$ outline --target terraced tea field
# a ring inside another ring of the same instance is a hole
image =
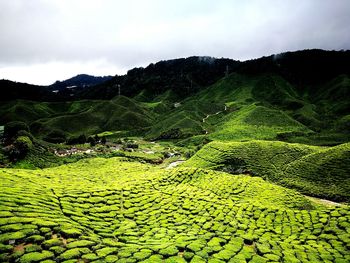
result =
[[[0,262],[202,262],[350,262],[350,210],[348,206],[334,207],[324,207],[314,203],[295,191],[266,182],[262,178],[245,175],[234,175],[222,172],[190,167],[163,169],[153,165],[143,164],[123,158],[113,158],[107,159],[98,158],[82,160],[74,164],[40,170],[24,170],[4,169],[0,171],[1,181],[0,188]]]
[[[215,141],[208,144],[195,154],[185,165],[191,167],[191,166],[221,170],[236,174],[244,172],[260,176],[268,180],[300,191],[305,194],[320,197],[337,201],[350,201],[350,143],[346,143],[332,147],[322,147],[274,141],[260,141],[259,140],[246,142],[221,142]]]

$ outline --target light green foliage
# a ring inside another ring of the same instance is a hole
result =
[[[16,257],[20,257],[20,262],[34,262],[45,260],[76,262],[85,260],[91,262],[247,262],[288,261],[292,262],[317,260],[346,261],[349,254],[350,211],[348,206],[328,208],[314,205],[307,199],[297,192],[265,181],[261,178],[190,167],[163,169],[154,165],[144,164],[124,158],[97,159],[85,159],[73,164],[40,170],[0,169],[1,182],[0,187],[0,206],[2,212],[0,218],[1,239],[0,253],[2,262],[14,261]],[[13,249],[21,244],[26,248],[15,253]],[[34,252],[30,247],[31,242],[35,242]],[[15,238],[15,244],[9,245],[11,239]]]
[[[254,139],[275,139],[280,132],[311,132],[308,128],[293,119],[282,111],[268,108],[263,106],[259,106],[255,104],[251,104],[243,107],[239,110],[231,113],[222,120],[222,125],[220,125],[214,133],[209,136],[212,139],[227,141],[232,140],[236,141]]]
[[[71,249],[67,250],[60,255],[59,258],[59,259],[63,261],[64,260],[75,259],[80,257],[81,253],[79,249],[77,248],[73,248],[75,249]]]
[[[178,249],[174,246],[169,246],[169,247],[159,250],[159,253],[164,256],[172,256],[177,255],[178,251]]]
[[[51,258],[54,256],[52,252],[47,251],[43,251],[41,252],[34,252],[28,253],[24,255],[20,258],[20,262],[23,263],[39,262],[40,261]]]
[[[42,243],[42,245],[48,248],[52,247],[53,246],[59,246],[63,244],[62,240],[60,240],[56,238],[54,239],[47,240]]]
[[[132,256],[138,260],[142,260],[146,259],[151,256],[152,253],[149,251],[139,251],[141,252],[137,252]]]
[[[333,147],[319,147],[300,144],[295,144],[273,141],[250,141],[248,142],[212,142],[205,146],[188,161],[182,166],[192,166],[217,169],[236,174],[243,173],[248,173],[262,177],[282,185],[286,185],[299,190],[309,195],[320,196],[335,200],[348,201],[350,197],[350,179],[348,175],[350,172],[350,144],[348,143]],[[267,191],[264,195],[268,195]]]
[[[95,244],[95,242],[87,240],[80,240],[78,241],[74,241],[70,243],[68,243],[66,247],[68,248],[83,247],[87,247],[85,246],[89,247]]]

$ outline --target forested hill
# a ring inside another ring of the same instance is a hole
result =
[[[172,90],[177,99],[184,98],[214,83],[224,76],[234,72],[251,75],[266,73],[273,73],[279,75],[294,85],[297,90],[307,90],[318,91],[320,85],[342,74],[350,74],[350,51],[327,51],[314,49],[278,54],[242,62],[230,59],[206,57],[193,57],[162,61],[150,65],[145,68],[135,68],[128,71],[126,75],[111,77],[95,77],[82,74],[62,82],[57,82],[47,87],[31,85],[4,80],[0,80],[0,88],[2,93],[1,100],[6,101],[17,99],[40,101],[61,101],[87,99],[111,99],[119,94],[130,97],[135,96],[141,92],[149,99],[163,93],[168,90]]]
[[[162,61],[155,64],[151,64],[145,68],[136,68],[129,71],[126,75],[120,76],[116,76],[111,80],[88,89],[84,89],[82,93],[76,95],[80,98],[99,99],[110,99],[117,95],[120,89],[121,94],[127,96],[134,96],[141,91],[146,92],[148,96],[155,96],[160,94],[167,90],[173,90],[180,99],[196,92],[204,87],[211,85],[221,78],[230,73],[235,72],[244,74],[255,75],[265,73],[273,73],[281,76],[294,85],[300,90],[310,89],[317,90],[320,84],[324,83],[342,74],[350,74],[350,51],[328,51],[313,49],[315,50],[307,50],[283,53],[242,62],[229,59],[219,59],[208,57],[192,57],[185,59],[179,59]]]
[[[77,88],[83,88],[97,85],[112,79],[112,76],[102,76],[104,77],[97,76],[93,76],[85,74],[80,74],[78,75],[73,77],[69,79],[62,81],[57,81],[53,84],[49,86],[49,87],[51,91],[56,90],[61,91],[68,88],[68,89]]]
[[[112,76],[103,76],[105,77],[86,75],[88,74],[80,74],[66,80],[61,81],[57,81],[49,86],[41,86],[24,83],[16,82],[8,80],[0,80],[0,88],[2,95],[0,98],[1,101],[6,101],[18,99],[30,100],[39,101],[58,101],[73,100],[76,98],[76,94],[80,92],[88,87],[97,85],[112,79]]]
[[[326,144],[336,144],[349,141],[350,91],[350,51],[305,50],[296,52],[289,52],[244,62],[206,57],[194,57],[164,61],[141,68],[131,69],[126,75],[112,77],[97,85],[64,88],[58,92],[54,92],[53,87],[44,87],[1,80],[2,97],[3,102],[0,106],[0,126],[16,120],[26,123],[34,135],[49,141],[65,141],[72,136],[96,134],[105,131],[123,131],[144,136],[150,139],[181,139],[204,134],[213,139],[280,139],[298,142],[307,138],[307,143]],[[80,85],[87,76],[79,76],[64,83],[69,86],[79,79]]]

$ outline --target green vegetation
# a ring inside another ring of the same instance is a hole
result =
[[[211,168],[236,174],[245,173],[260,176],[267,180],[296,189],[305,194],[341,201],[350,201],[350,180],[349,176],[350,172],[350,143],[332,147],[321,147],[272,141],[250,141],[248,142],[212,142],[203,147],[199,152],[183,165],[193,167]]]
[[[180,139],[189,138],[195,135],[205,135],[212,140],[237,141],[256,139],[280,140],[318,145],[334,145],[349,141],[348,124],[348,103],[345,99],[349,80],[348,75],[341,75],[323,85],[318,96],[311,96],[308,90],[301,92],[298,88],[276,74],[271,73],[259,74],[254,76],[234,73],[205,88],[181,99],[169,89],[154,97],[143,91],[133,98],[118,96],[109,101],[89,100],[62,102],[36,102],[20,100],[5,102],[0,107],[0,124],[16,121],[30,127],[30,132],[37,137],[53,143],[61,143],[83,135],[87,138],[92,135],[99,134],[110,131],[103,136],[114,138],[138,135],[150,139]]]
[[[323,53],[317,50],[249,61],[243,63],[225,59],[202,58],[194,57],[160,62],[147,67],[130,70],[125,76],[117,76],[100,85],[74,89],[66,98],[64,82],[46,88],[5,81],[0,81],[8,92],[0,106],[0,262],[216,262],[350,262],[350,133],[349,88],[348,61],[339,58],[349,58],[350,52],[323,55],[343,62],[340,66],[330,60],[314,63]],[[41,100],[39,94],[43,95],[42,101],[20,100],[24,98]],[[54,87],[60,90],[51,94]]]
[[[271,184],[258,177],[252,177],[245,175],[233,175],[217,171],[194,168],[178,168],[167,170],[122,158],[96,158],[82,160],[76,163],[40,170],[26,170],[4,169],[0,171],[1,180],[0,203],[1,208],[0,223],[1,261],[6,262],[15,260],[18,254],[11,251],[22,251],[19,262],[34,262],[42,260],[79,260],[112,262],[124,259],[149,262],[238,262],[243,258],[252,262],[294,261],[303,262],[328,260],[338,262],[350,260],[349,241],[350,211],[348,207],[326,207],[313,203],[295,191]],[[310,152],[317,152],[317,147],[311,147],[300,154],[296,149],[296,155],[306,155]],[[22,248],[35,244],[35,251]]]

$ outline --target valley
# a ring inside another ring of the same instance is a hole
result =
[[[253,262],[328,262],[343,263],[350,261],[350,138],[349,128],[350,52],[340,51],[303,50],[242,62],[226,59],[207,59],[196,57],[158,62],[147,67],[131,69],[126,75],[92,79],[100,82],[69,90],[70,94],[67,98],[65,82],[55,83],[60,90],[57,97],[44,87],[31,86],[30,97],[20,91],[24,85],[12,83],[16,88],[0,105],[0,126],[4,126],[0,154],[0,262],[66,262],[212,262]]]

